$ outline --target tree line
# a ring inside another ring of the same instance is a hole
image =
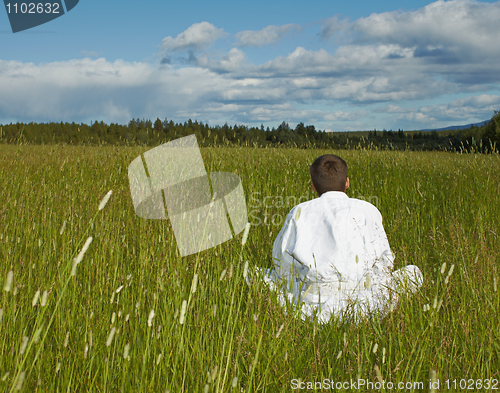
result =
[[[496,111],[488,123],[480,127],[472,126],[466,129],[449,131],[387,131],[329,132],[318,130],[312,125],[299,124],[294,128],[284,121],[276,128],[252,127],[241,125],[230,126],[226,123],[222,126],[210,126],[201,122],[189,120],[183,123],[176,123],[166,118],[162,121],[158,118],[154,121],[143,119],[133,119],[126,125],[94,121],[89,125],[82,123],[20,123],[0,125],[0,143],[21,144],[62,144],[85,145],[155,146],[180,137],[195,134],[201,147],[216,146],[285,147],[310,148],[362,149],[423,150],[499,152],[500,140],[500,112]]]

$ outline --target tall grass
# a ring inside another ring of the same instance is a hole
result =
[[[431,380],[439,380],[442,389],[448,380],[491,379],[500,379],[499,264],[500,159],[497,155],[355,150],[336,152],[348,162],[351,185],[347,195],[378,204],[398,268],[408,264],[418,265],[424,274],[424,286],[416,296],[402,299],[399,307],[382,320],[372,318],[356,326],[334,321],[322,327],[284,312],[273,294],[260,284],[248,288],[242,279],[245,260],[252,266],[271,266],[271,248],[282,222],[295,201],[313,198],[307,168],[324,150],[221,148],[201,149],[208,171],[236,172],[242,179],[252,226],[245,246],[240,236],[213,249],[181,259],[169,221],[141,220],[134,213],[128,186],[127,165],[148,148],[2,145],[0,159],[0,387],[0,391],[125,391],[194,392],[289,391],[300,382],[349,381],[408,383],[412,392],[420,389],[414,382],[423,382],[427,391]],[[72,276],[73,262],[89,237],[93,239]],[[109,189],[114,191],[103,210],[97,208]]]

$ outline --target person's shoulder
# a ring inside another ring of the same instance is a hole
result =
[[[353,198],[349,198],[349,202],[351,206],[351,208],[358,210],[363,213],[372,215],[376,217],[381,218],[381,214],[377,207],[371,203],[365,200]]]
[[[321,199],[319,197],[306,201],[302,202],[295,206],[293,209],[298,210],[298,209],[302,210],[306,210],[313,209],[322,203]]]
[[[292,218],[297,218],[302,212],[306,212],[310,210],[315,208],[319,202],[319,198],[314,198],[314,199],[302,202],[296,205],[289,211],[288,216],[292,216]]]

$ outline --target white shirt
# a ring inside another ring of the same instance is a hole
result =
[[[363,300],[369,309],[380,308],[382,302],[374,295],[372,286],[379,286],[390,278],[394,259],[382,222],[382,217],[378,209],[368,202],[348,197],[344,192],[331,191],[323,194],[318,198],[297,205],[289,213],[273,247],[273,258],[277,277],[288,285],[288,297],[296,304],[300,302],[305,303],[304,315],[311,315],[314,308],[318,308],[324,319],[328,319],[334,312],[344,310],[351,301]]]

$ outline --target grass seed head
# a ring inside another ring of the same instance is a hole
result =
[[[383,378],[380,370],[377,364],[375,364],[374,369],[378,380],[382,385],[383,381]]]
[[[124,348],[123,357],[124,359],[128,359],[130,358],[129,355],[130,345],[131,344],[127,343]]]
[[[41,302],[40,303],[42,307],[45,307],[47,303],[48,293],[47,289],[46,291],[45,289],[42,295],[41,300]]]
[[[63,223],[63,224],[60,230],[60,235],[62,235],[65,229],[66,225],[66,219]]]
[[[149,327],[151,327],[153,322],[153,319],[155,315],[154,310],[152,309],[149,314],[147,323]]]
[[[249,264],[248,260],[246,261],[245,262],[243,272],[243,277],[246,279],[248,275],[248,264]]]
[[[282,330],[284,327],[284,323],[283,323],[278,330],[277,335],[276,333],[276,338],[279,338],[280,335]]]
[[[78,255],[76,259],[76,263],[79,264],[81,261],[84,255],[88,249],[93,239],[93,237],[88,237],[82,249]]]
[[[242,239],[242,246],[244,246],[245,245],[247,241],[250,228],[251,224],[247,222],[247,223],[245,227]]]
[[[435,386],[436,386],[437,379],[437,375],[436,371],[432,369],[430,372],[430,376],[431,386],[430,392],[435,392],[436,390]]]
[[[218,367],[216,364],[215,366],[212,370],[211,375],[211,381],[215,381],[216,376],[217,378]]]
[[[235,376],[232,380],[231,386],[232,388],[236,388],[237,386],[238,378],[236,377]]]
[[[8,272],[6,278],[4,285],[4,289],[6,292],[10,292],[12,286],[13,278],[13,272],[12,270]]]
[[[20,348],[19,352],[22,356],[23,355],[25,351],[29,341],[29,337],[28,336],[24,336]]]
[[[185,299],[182,303],[180,314],[179,321],[180,324],[182,325],[184,322],[186,310],[187,305],[187,301]]]
[[[198,275],[196,272],[193,277],[191,289],[191,292],[194,294],[196,291],[197,285]]]
[[[37,305],[40,294],[40,290],[37,290],[37,291],[34,296],[32,300],[32,307],[35,307]]]
[[[109,334],[106,343],[106,345],[108,348],[111,344],[116,331],[116,327],[113,326]]]
[[[99,211],[103,209],[109,200],[112,194],[112,190],[110,190],[104,197],[101,201],[98,209]]]
[[[76,274],[76,270],[77,266],[81,261],[82,260],[85,253],[88,250],[89,246],[93,239],[92,237],[88,237],[82,249],[75,259],[74,258],[71,272],[71,276],[75,276]]]
[[[454,268],[454,266],[456,265],[452,264],[449,271],[447,276],[450,277],[452,275]]]
[[[34,332],[33,341],[34,343],[38,343],[38,342],[40,338],[41,332],[43,328],[43,324],[41,327],[37,329],[35,333]]]
[[[16,381],[15,389],[19,391],[22,390],[23,384],[25,379],[26,373],[25,371],[22,371],[19,375]]]
[[[446,269],[446,262],[444,262],[441,267],[441,274],[445,274],[444,273]]]

